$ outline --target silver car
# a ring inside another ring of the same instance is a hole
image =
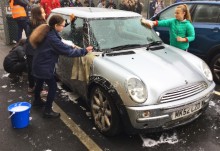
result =
[[[91,44],[94,48],[94,52],[83,57],[79,58],[69,58],[64,56],[60,56],[57,66],[57,74],[61,81],[86,100],[90,107],[95,126],[103,134],[109,136],[116,135],[123,129],[130,133],[142,130],[147,131],[154,131],[168,129],[188,123],[192,121],[201,115],[207,107],[211,98],[212,98],[215,85],[213,81],[211,71],[204,61],[189,53],[163,43],[154,30],[148,29],[143,26],[140,21],[142,16],[136,13],[127,11],[100,8],[78,7],[72,8],[58,8],[53,10],[51,15],[55,14],[59,14],[68,20],[70,14],[74,14],[78,18],[65,28],[60,36],[66,40],[70,40],[76,45],[80,47],[85,47]]]

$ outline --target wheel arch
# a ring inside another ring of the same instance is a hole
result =
[[[121,105],[123,106],[124,105],[123,102],[120,97],[118,93],[117,92],[117,91],[110,82],[106,79],[100,76],[91,76],[89,81],[88,88],[88,93],[87,95],[88,99],[91,94],[91,91],[90,90],[95,86],[99,86],[103,88],[105,89],[103,90],[106,90],[114,100],[114,102],[118,109]]]
[[[99,86],[103,88],[109,93],[112,99],[113,99],[118,111],[120,115],[120,118],[122,122],[124,130],[129,133],[134,133],[133,130],[134,130],[130,121],[130,119],[128,115],[127,111],[121,98],[114,87],[113,86],[108,80],[100,76],[91,76],[89,81],[88,88],[88,92],[87,97],[88,99],[91,94],[91,91],[94,86]]]
[[[217,45],[211,48],[208,52],[208,56],[206,61],[208,64],[209,66],[215,56],[218,54],[220,54],[220,44],[218,45]]]

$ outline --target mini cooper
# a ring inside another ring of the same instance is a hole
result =
[[[69,58],[65,56],[60,56],[59,61],[56,67],[56,73],[59,79],[73,91],[77,93],[86,101],[90,108],[93,121],[97,129],[103,134],[107,136],[112,136],[118,134],[122,129],[130,133],[135,133],[141,131],[151,132],[160,130],[164,130],[183,125],[192,121],[199,117],[205,110],[208,106],[209,102],[213,95],[215,84],[213,81],[212,74],[206,63],[199,58],[189,53],[163,43],[153,29],[148,29],[141,24],[142,15],[132,12],[113,9],[81,7],[67,7],[54,9],[50,16],[57,14],[61,15],[68,20],[70,15],[74,14],[76,17],[75,21],[68,25],[60,34],[62,38],[73,43],[79,47],[85,47],[92,45],[94,48],[93,52],[83,57],[77,58]]]

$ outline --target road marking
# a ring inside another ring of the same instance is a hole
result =
[[[215,94],[220,96],[220,92],[216,91],[214,91]]]
[[[64,112],[54,101],[53,105],[53,109],[60,113],[61,114],[60,119],[66,124],[76,137],[78,137],[79,140],[86,146],[88,150],[93,151],[102,151],[102,150],[88,135],[81,129],[77,126],[77,124]]]

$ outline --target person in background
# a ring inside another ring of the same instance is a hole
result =
[[[115,9],[116,9],[116,3],[115,5],[114,0],[109,0],[106,6],[106,8]]]
[[[32,72],[36,79],[35,96],[34,100],[32,104],[34,106],[45,106],[43,113],[43,117],[50,118],[55,118],[60,116],[60,114],[52,110],[52,104],[55,98],[56,93],[57,85],[55,77],[55,64],[57,63],[59,55],[65,55],[69,57],[76,57],[83,56],[92,51],[93,47],[89,45],[86,49],[82,48],[80,49],[75,46],[76,45],[70,46],[63,43],[60,36],[59,37],[59,32],[61,32],[65,26],[65,21],[63,17],[59,15],[52,15],[48,23],[49,24],[43,24],[37,27],[32,33],[29,40],[31,44],[36,50],[34,55],[32,68],[33,72]],[[40,99],[40,93],[42,86],[45,81],[48,86],[48,93],[47,97],[46,104]]]
[[[60,1],[58,0],[41,0],[40,3],[40,5],[44,8],[46,15],[46,19],[50,14],[52,9],[57,8],[61,7],[60,6]]]
[[[94,2],[93,4],[93,0],[85,0],[84,3],[85,7],[95,7]]]
[[[42,24],[46,24],[46,15],[44,10],[42,6],[37,5],[36,6],[32,8],[31,13],[30,28],[30,32],[29,36],[35,28]],[[27,40],[28,42],[26,52],[25,51],[27,58],[28,74],[28,92],[30,93],[34,92],[35,83],[35,79],[32,74],[32,63],[34,54],[34,50],[31,46],[29,42],[29,40]]]
[[[119,7],[121,10],[131,11],[135,12],[135,0],[122,0],[121,5],[120,3]]]
[[[80,0],[75,0],[74,4],[72,5],[75,7],[83,7],[83,6]]]
[[[189,42],[193,41],[195,38],[195,33],[194,28],[191,22],[191,16],[189,12],[189,10],[186,4],[182,4],[184,5],[178,5],[175,9],[175,18],[167,19],[168,20],[152,21],[144,19],[141,20],[142,24],[146,25],[147,27],[151,28],[154,26],[168,27],[170,28],[169,32],[170,38],[170,45],[186,51],[188,51],[187,50],[189,46]]]
[[[61,2],[60,0],[61,7],[73,7],[74,4],[72,0],[62,0]]]
[[[99,4],[98,3],[97,7],[102,8],[106,8],[106,1],[105,0],[101,0]]]
[[[26,66],[26,58],[25,53],[26,45],[26,39],[22,39],[11,49],[13,50],[10,50],[8,55],[4,58],[3,64],[4,70],[10,74],[9,78],[16,78],[21,76],[24,71],[25,73],[27,69]]]
[[[28,36],[28,29],[29,31],[28,24],[28,17],[26,8],[29,4],[30,3],[26,0],[10,0],[9,2],[12,14],[12,17],[16,22],[18,26],[18,34],[16,39],[15,40],[16,42],[15,43],[21,40],[22,36],[23,29],[25,32],[26,36]]]
[[[148,18],[151,18],[155,13],[155,0],[151,0],[149,6],[149,13]]]
[[[140,15],[142,11],[143,9],[143,5],[144,7],[143,3],[140,2],[140,0],[136,0],[135,3],[135,12],[139,13]]]
[[[164,3],[164,1],[162,0],[156,0],[155,5],[155,10],[154,14],[158,14],[161,10],[165,8]]]

